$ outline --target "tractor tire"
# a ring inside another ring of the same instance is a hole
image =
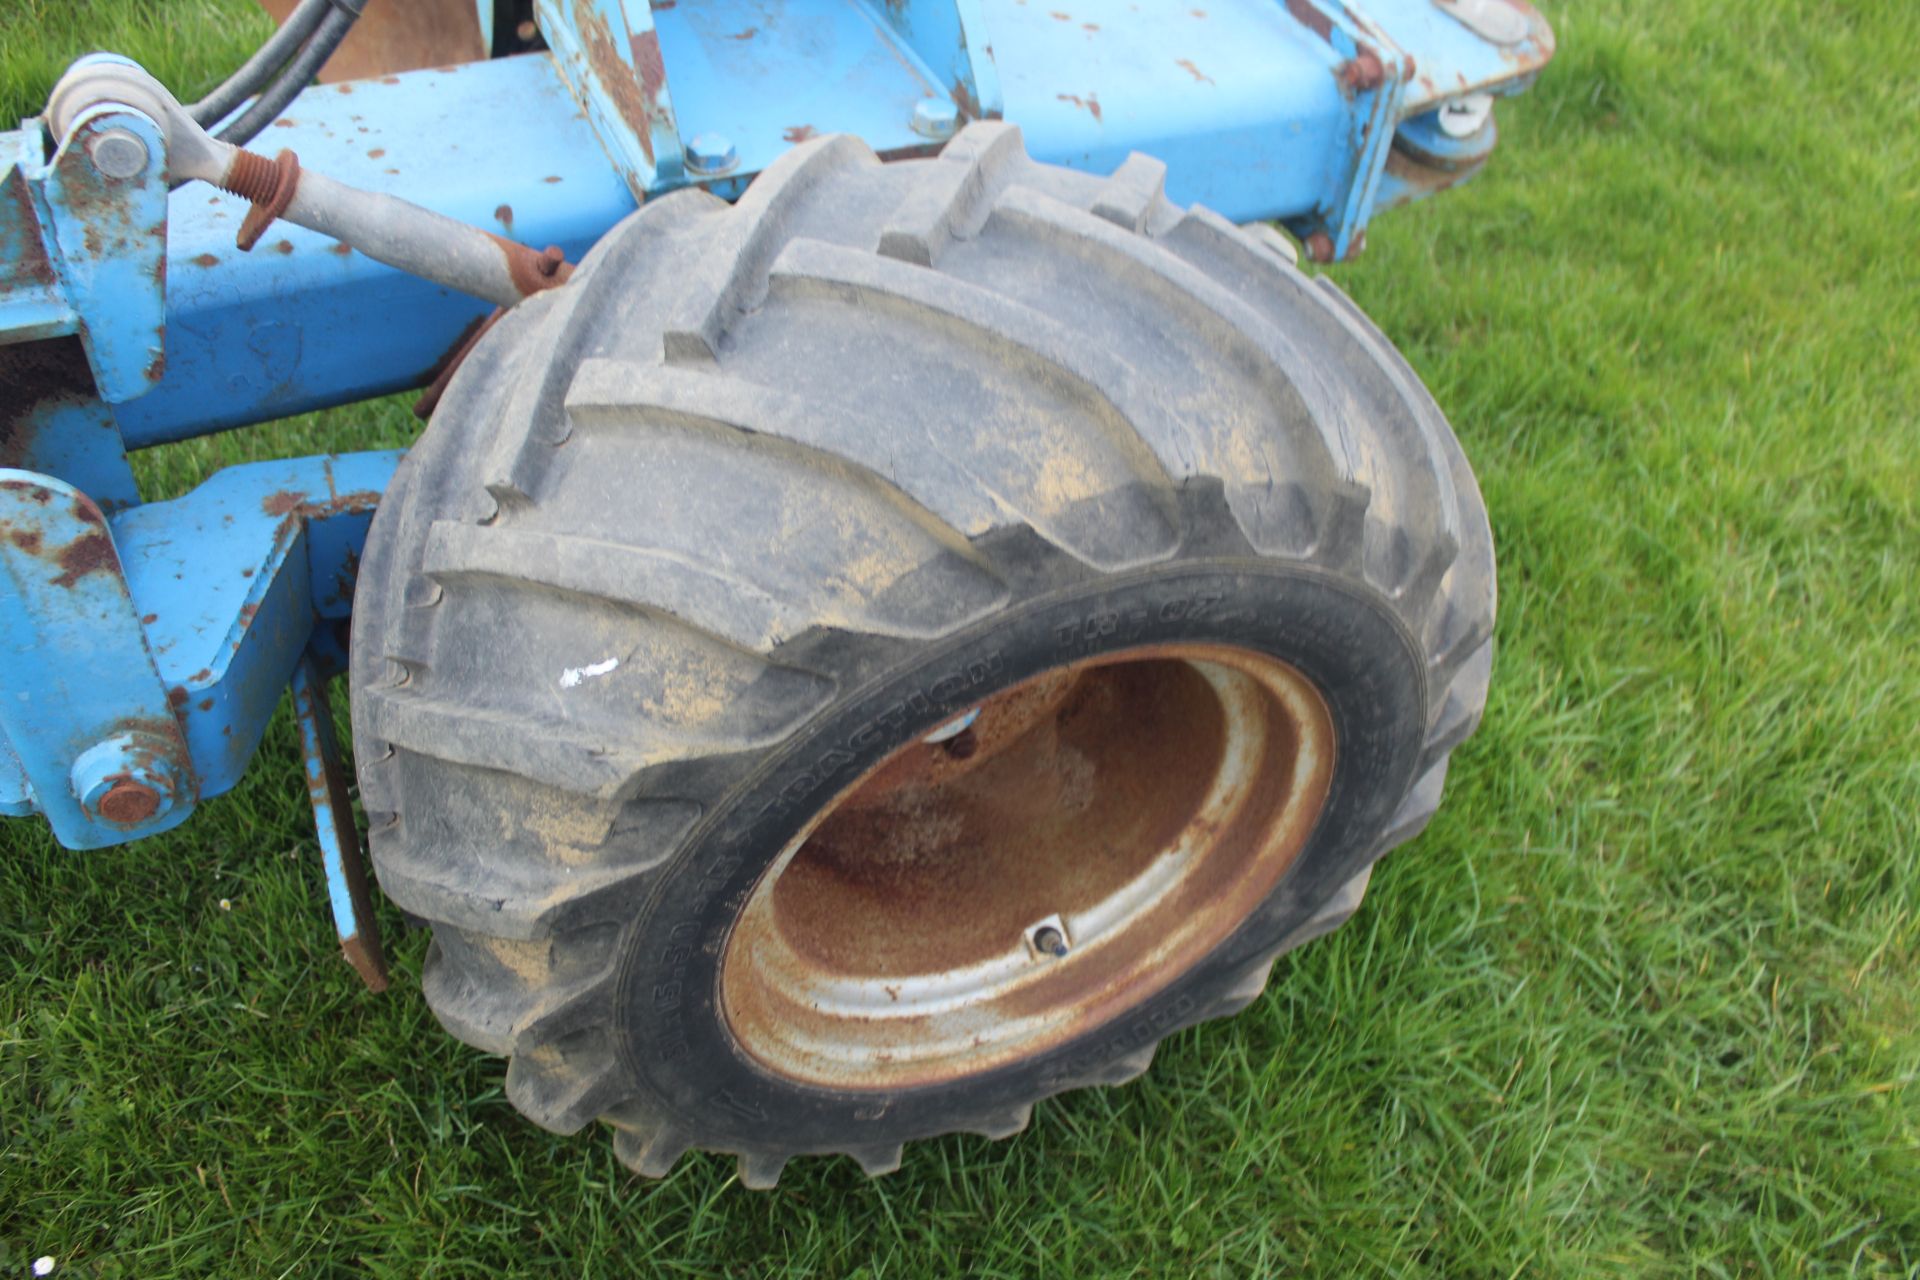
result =
[[[1492,541],[1477,487],[1445,420],[1409,368],[1335,286],[1300,274],[1286,240],[1165,199],[1161,164],[1136,154],[1106,179],[1034,163],[1010,125],[970,126],[935,158],[883,164],[857,139],[830,136],[792,148],[732,205],[696,190],[653,201],[601,240],[566,287],[521,303],[475,348],[377,511],[360,578],[352,657],[355,739],[372,856],[384,893],[433,927],[424,994],[449,1032],[509,1061],[506,1094],[536,1123],[564,1134],[603,1119],[625,1164],[658,1177],[690,1148],[736,1153],[743,1184],[768,1188],[795,1154],[846,1153],[873,1175],[897,1168],[905,1141],[951,1132],[1012,1135],[1040,1097],[1136,1077],[1169,1032],[1242,1009],[1262,991],[1275,956],[1336,926],[1355,910],[1375,859],[1422,829],[1437,805],[1450,751],[1475,728],[1487,693],[1494,600]]]

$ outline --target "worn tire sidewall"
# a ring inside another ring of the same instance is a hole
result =
[[[1208,1015],[1210,1005],[1260,957],[1273,953],[1374,855],[1390,816],[1410,786],[1424,736],[1427,676],[1417,643],[1386,603],[1318,571],[1253,561],[1188,561],[1040,596],[1000,613],[841,697],[713,807],[660,877],[655,891],[622,936],[614,1037],[630,1080],[713,1146],[775,1146],[795,1152],[844,1149],[850,1141],[901,1141],[943,1132],[1095,1078],[1100,1068]],[[1269,897],[1208,957],[1117,1018],[1050,1051],[950,1083],[897,1090],[831,1090],[785,1077],[757,1063],[735,1042],[719,1004],[719,968],[731,928],[761,875],[819,809],[893,750],[1000,690],[1061,664],[1141,646],[1185,642],[1225,643],[1286,661],[1315,683],[1331,712],[1337,745],[1326,805],[1301,853]]]

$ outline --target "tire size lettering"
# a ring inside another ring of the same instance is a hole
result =
[[[766,1117],[764,1110],[756,1103],[726,1089],[720,1089],[709,1095],[706,1100],[710,1105],[740,1119],[751,1121],[764,1121]]]
[[[667,932],[666,943],[661,950],[658,967],[659,980],[651,986],[651,1009],[658,1022],[659,1037],[656,1043],[656,1057],[663,1062],[673,1062],[687,1055],[688,1046],[676,1014],[680,1013],[687,969],[701,927],[696,920],[684,919],[675,923]]]
[[[1197,1006],[1190,995],[1182,994],[1164,1007],[1139,1016],[1098,1044],[1050,1066],[1041,1077],[1048,1086],[1070,1085],[1086,1081],[1088,1077],[1121,1055],[1157,1041],[1181,1026]]]
[[[1052,630],[1057,648],[1075,651],[1085,651],[1148,638],[1156,625],[1195,620],[1208,614],[1223,597],[1220,593],[1212,592],[1168,600],[1155,607],[1139,606],[1116,610],[1102,610],[1056,624]]]

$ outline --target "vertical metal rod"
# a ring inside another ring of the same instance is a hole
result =
[[[342,952],[372,992],[384,991],[389,983],[388,970],[366,880],[358,828],[353,818],[344,765],[335,738],[325,684],[310,656],[303,656],[292,675],[291,690],[303,745],[306,779],[313,808],[330,903]]]

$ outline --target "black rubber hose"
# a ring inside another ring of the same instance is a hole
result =
[[[306,87],[345,37],[357,14],[333,5],[310,38],[275,80],[237,120],[216,135],[221,140],[237,146],[244,145],[281,114],[289,102]]]
[[[287,61],[321,22],[331,5],[331,0],[302,0],[286,20],[251,57],[224,82],[202,99],[188,108],[189,115],[202,126],[211,126],[223,118],[243,101],[257,93]]]

